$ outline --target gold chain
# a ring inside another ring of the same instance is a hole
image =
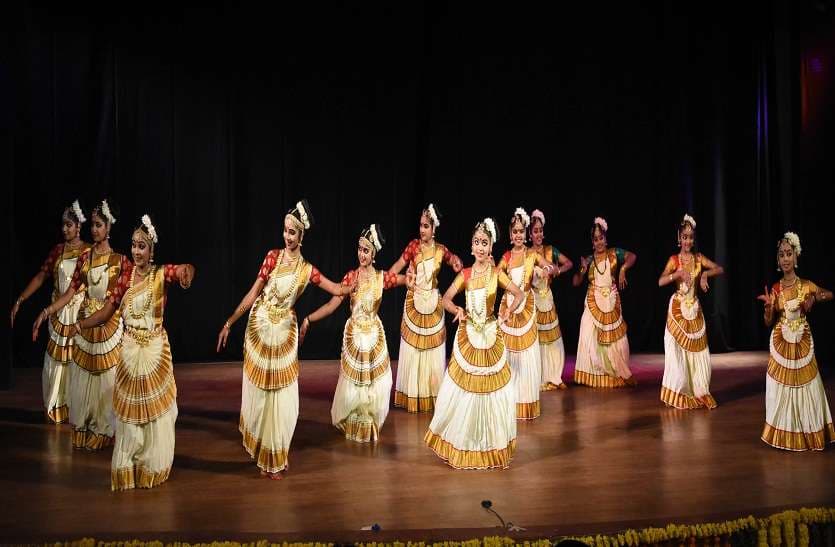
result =
[[[150,292],[147,297],[141,312],[137,313],[134,306],[135,300],[138,295],[134,292],[131,296],[129,304],[129,311],[132,318],[136,320],[140,320],[144,318],[148,311],[149,311],[154,299],[154,276],[156,272],[156,266],[152,266],[150,271],[146,277]],[[130,284],[130,289],[134,289],[135,275],[137,269],[135,265],[131,273]]]

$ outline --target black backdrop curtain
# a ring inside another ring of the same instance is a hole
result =
[[[668,256],[675,252],[675,226],[685,211],[697,217],[699,250],[726,266],[727,277],[715,280],[705,302],[712,350],[765,349],[768,341],[755,295],[775,280],[775,243],[785,228],[800,232],[804,249],[800,273],[831,289],[833,260],[826,217],[832,202],[833,159],[824,146],[832,135],[832,21],[831,2],[672,3],[659,1],[641,3],[559,5],[556,13],[524,5],[494,11],[457,4],[365,3],[284,5],[269,12],[240,8],[147,8],[141,13],[112,6],[88,12],[26,4],[6,8],[9,41],[0,91],[13,136],[3,147],[4,172],[11,183],[9,307],[58,239],[61,210],[78,196],[88,210],[106,195],[119,206],[120,217],[112,232],[113,248],[128,254],[131,231],[143,213],[151,214],[160,235],[157,262],[194,262],[198,276],[189,292],[172,288],[165,319],[176,361],[240,360],[244,319],[234,326],[228,350],[215,354],[216,333],[252,283],[266,251],[281,246],[282,215],[301,197],[308,198],[318,222],[304,240],[303,254],[335,281],[356,264],[356,239],[363,225],[379,222],[389,239],[376,264],[387,269],[417,231],[419,212],[431,200],[445,213],[436,237],[468,261],[472,225],[489,214],[501,225],[496,257],[508,247],[507,221],[517,205],[546,212],[546,239],[576,261],[590,250],[589,229],[594,215],[608,218],[610,243],[638,253],[623,300],[633,351],[661,351],[668,292],[655,284]],[[4,336],[16,366],[38,366],[45,342],[29,343],[29,326],[49,297],[44,289],[26,303],[13,334]],[[346,307],[329,319],[314,325],[301,351],[301,358],[338,358]],[[584,291],[571,288],[567,276],[553,283],[568,353],[574,353]],[[388,292],[380,311],[395,359],[404,289]],[[833,312],[822,307],[813,320],[819,352],[829,352]],[[301,317],[327,300],[329,295],[311,286],[296,308]],[[440,281],[443,289],[453,278],[447,270]]]

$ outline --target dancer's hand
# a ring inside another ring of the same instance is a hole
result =
[[[581,261],[580,272],[581,274],[585,274],[587,272],[590,262],[586,256],[581,256]]]
[[[682,282],[689,286],[692,281],[692,277],[689,271],[685,269],[679,269],[674,277],[676,277]]]
[[[775,300],[775,295],[766,285],[764,288],[764,293],[758,296],[757,299],[763,302],[766,308],[772,308],[774,304]]]
[[[813,307],[815,302],[815,298],[814,294],[807,294],[802,303],[801,306],[803,310],[804,314],[808,314]]]
[[[14,325],[14,321],[16,316],[19,311],[20,305],[22,301],[19,299],[17,299],[11,310],[10,315],[10,324],[13,329]]]
[[[48,309],[44,308],[38,316],[35,321],[33,325],[32,332],[32,340],[34,343],[37,339],[39,330],[43,322],[47,320],[49,316]]]
[[[508,320],[510,316],[510,311],[508,307],[506,307],[501,310],[499,314],[499,318],[500,324],[505,324]]]
[[[415,286],[416,275],[414,271],[411,266],[410,266],[406,273],[406,285],[408,289],[414,290]]]
[[[300,347],[302,345],[310,325],[309,317],[305,317],[302,322],[299,332],[299,339],[298,343]]]
[[[184,289],[188,289],[193,281],[195,270],[194,266],[190,264],[182,264],[177,269],[177,276],[180,286]]]
[[[219,332],[217,345],[216,352],[220,352],[222,348],[225,349],[227,345],[227,341],[230,330],[230,326],[228,320],[223,326],[220,332]]]
[[[459,306],[453,319],[453,322],[465,321],[466,319],[466,312],[463,308]]]
[[[620,290],[622,290],[626,288],[628,284],[627,281],[626,276],[626,272],[622,267],[619,273],[619,279],[618,286]]]
[[[342,283],[341,284],[342,287],[341,296],[347,296],[354,292],[358,284],[358,276],[354,274],[348,284]]]
[[[700,278],[700,286],[703,292],[708,292],[709,288],[709,286],[708,279],[706,275],[702,274]]]

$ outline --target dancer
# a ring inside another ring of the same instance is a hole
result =
[[[516,404],[517,419],[534,419],[541,415],[540,390],[542,382],[542,369],[534,291],[532,285],[534,276],[549,277],[559,271],[558,266],[550,263],[539,254],[525,246],[527,229],[530,225],[530,218],[524,209],[517,208],[510,220],[509,229],[512,248],[504,254],[498,265],[498,269],[506,273],[513,283],[523,291],[523,301],[501,326],[508,354],[508,359],[514,374],[517,389]],[[512,301],[511,295],[506,293],[500,304],[500,316]]]
[[[835,428],[815,357],[813,337],[806,317],[817,302],[831,302],[834,293],[796,275],[797,260],[802,250],[799,237],[794,232],[786,232],[778,242],[777,253],[777,265],[783,276],[770,290],[766,287],[763,294],[757,297],[764,303],[764,319],[767,326],[774,324],[769,345],[770,354],[766,379],[766,416],[761,439],[773,447],[794,451],[822,450],[826,443],[835,442]]]
[[[397,367],[394,406],[404,408],[409,412],[432,412],[446,364],[445,349],[446,333],[442,303],[438,289],[438,277],[442,264],[446,263],[457,274],[462,268],[461,260],[443,245],[434,240],[435,232],[440,224],[440,214],[435,206],[431,203],[421,212],[419,228],[420,239],[413,239],[389,270],[390,274],[399,274],[407,265],[416,275],[414,286],[407,289],[401,325],[401,339]]]
[[[443,296],[443,306],[459,322],[452,354],[437,398],[435,412],[424,440],[436,454],[454,468],[467,469],[507,468],[514,454],[516,443],[516,391],[513,374],[507,358],[503,334],[494,315],[497,286],[513,294],[512,303],[501,312],[501,320],[506,320],[524,302],[523,293],[502,271],[491,265],[489,257],[497,235],[495,224],[490,217],[477,224],[472,235],[472,252],[475,258],[473,266],[462,270]],[[466,294],[466,308],[455,305],[451,299],[463,289]]]
[[[537,324],[541,358],[541,391],[548,391],[556,389],[567,389],[567,385],[562,380],[565,358],[564,346],[553,294],[550,286],[553,276],[535,275],[532,283],[537,317]],[[531,215],[530,233],[532,242],[531,249],[546,260],[550,264],[558,264],[555,272],[557,276],[572,269],[574,263],[554,246],[544,244],[544,233],[545,217],[543,212],[537,209]]]
[[[333,295],[347,295],[352,288],[331,282],[301,255],[301,247],[304,236],[313,224],[313,217],[307,200],[302,200],[285,215],[283,227],[284,248],[269,251],[265,257],[254,284],[236,309],[224,324],[218,336],[217,352],[226,347],[231,325],[250,309],[245,335],[241,410],[239,424],[243,445],[248,454],[255,460],[263,475],[278,480],[288,465],[288,452],[298,417],[299,407],[298,383],[299,365],[297,352],[298,330],[295,312],[292,307],[310,282]]]
[[[79,449],[100,450],[112,445],[115,428],[115,417],[113,411],[113,391],[116,374],[115,367],[119,361],[123,329],[121,315],[117,310],[104,324],[91,326],[75,334],[68,380],[69,420],[73,427],[72,446]],[[116,289],[121,274],[131,263],[124,255],[114,252],[109,243],[111,228],[117,221],[113,206],[104,199],[91,213],[91,233],[94,244],[91,249],[81,254],[77,262],[70,286],[60,298],[41,314],[35,324],[33,335],[34,339],[41,324],[51,313],[67,304],[79,293],[84,293],[84,298],[78,316],[79,320],[88,317],[101,309]]]
[[[119,309],[125,325],[113,398],[114,411],[117,417],[116,438],[111,465],[111,490],[155,487],[167,480],[172,467],[175,447],[175,425],[178,414],[172,354],[164,324],[168,285],[176,281],[185,289],[189,288],[196,270],[192,264],[167,264],[159,266],[154,264],[154,251],[158,241],[157,232],[148,215],[143,215],[140,226],[133,231],[131,248],[133,263],[123,270],[116,288],[100,310],[75,324],[78,331],[106,322]]]
[[[711,365],[704,318],[696,289],[697,283],[705,293],[709,288],[708,278],[723,274],[724,269],[702,254],[694,251],[696,239],[696,220],[686,213],[678,228],[677,235],[680,252],[670,257],[658,281],[659,287],[675,283],[676,289],[669,301],[664,341],[665,353],[665,365],[660,398],[666,405],[681,409],[714,408],[718,405],[710,393]]]
[[[345,323],[341,356],[341,366],[331,410],[332,424],[343,433],[346,438],[358,442],[376,442],[388,413],[392,379],[389,356],[384,329],[378,313],[383,291],[405,283],[405,276],[375,269],[373,265],[377,253],[381,250],[384,240],[379,224],[372,224],[360,234],[357,250],[358,268],[345,274],[342,284],[348,286],[356,286],[350,297],[351,315]],[[344,296],[333,296],[330,301],[306,317],[302,322],[300,333],[300,345],[311,324],[328,316],[336,310],[343,301]]]
[[[607,237],[608,225],[604,218],[596,217],[591,230],[593,255],[581,257],[581,267],[573,277],[573,285],[579,287],[587,273],[588,284],[587,295],[581,321],[574,377],[574,383],[596,387],[608,388],[638,385],[629,367],[629,346],[626,334],[627,326],[623,318],[619,291],[627,287],[626,271],[636,263],[636,255],[630,251],[608,247]]]
[[[42,379],[42,391],[46,417],[49,422],[59,424],[67,421],[69,414],[67,403],[67,384],[69,365],[72,353],[73,339],[69,334],[69,326],[75,322],[83,300],[83,294],[77,294],[62,308],[55,307],[55,302],[69,287],[79,256],[91,247],[80,238],[81,226],[86,220],[79,202],[76,200],[62,212],[62,233],[65,241],[56,245],[51,251],[38,272],[30,281],[17,299],[11,311],[11,326],[14,327],[14,321],[22,303],[38,290],[49,276],[53,276],[53,289],[50,308],[54,311],[48,324],[49,339],[44,356]]]

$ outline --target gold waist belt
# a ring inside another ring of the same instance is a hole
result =
[[[158,328],[151,330],[126,326],[124,330],[124,334],[134,339],[139,346],[144,347],[148,346],[151,340],[161,335],[163,332],[163,328]]]

